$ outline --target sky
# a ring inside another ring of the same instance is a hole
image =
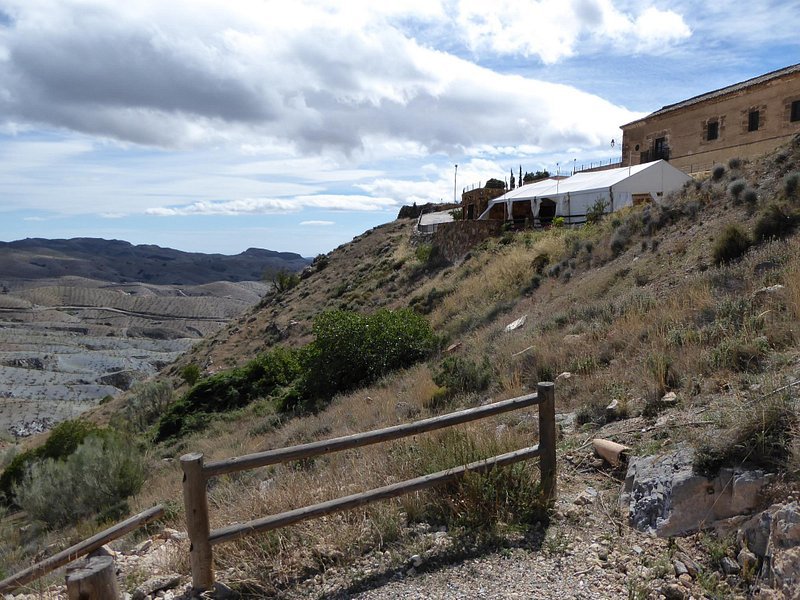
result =
[[[619,158],[620,126],[673,102],[800,62],[800,0],[759,0],[743,6],[739,0],[409,0],[401,2],[298,0],[0,0],[0,239],[99,237],[201,252],[239,253],[252,246],[312,256],[328,251],[372,227],[393,220],[402,204],[450,201],[467,187],[524,170],[570,173],[574,165]]]

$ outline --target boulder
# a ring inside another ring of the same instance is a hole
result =
[[[630,458],[624,486],[620,499],[621,508],[627,512],[631,525],[640,530],[653,532],[660,537],[683,535],[711,526],[715,521],[738,515],[750,514],[757,508],[761,489],[774,477],[760,470],[749,470],[738,468],[721,469],[717,476],[712,479],[693,473],[694,452],[685,447],[666,455]]]

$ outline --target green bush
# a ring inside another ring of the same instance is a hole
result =
[[[751,245],[751,241],[749,237],[742,227],[736,224],[729,224],[723,231],[714,244],[713,253],[714,264],[720,265],[734,260],[740,257],[748,250]]]
[[[460,393],[476,392],[487,389],[491,381],[491,365],[485,357],[483,362],[479,364],[469,359],[455,356],[451,356],[444,359],[435,370],[432,377],[434,382],[439,386],[447,389],[450,396]]]
[[[301,361],[302,350],[276,348],[268,353],[261,355],[240,367],[202,379],[179,400],[173,404],[159,420],[155,441],[159,442],[205,427],[213,414],[220,413],[243,407],[258,398],[272,397],[282,403],[287,397],[295,398],[297,381],[302,374]]]
[[[291,410],[305,402],[318,399],[327,400],[336,394],[373,381],[394,369],[408,366],[428,356],[438,343],[425,319],[408,308],[394,311],[383,309],[371,315],[364,316],[350,311],[337,310],[323,313],[315,320],[314,331],[316,339],[302,349],[277,348],[239,367],[201,380],[179,400],[171,405],[158,422],[155,441],[160,442],[206,427],[214,415],[241,408],[260,398],[270,399],[279,411]]]
[[[29,468],[35,463],[47,459],[63,459],[71,455],[90,434],[102,435],[100,428],[95,424],[79,420],[68,420],[59,424],[52,429],[46,442],[42,446],[18,454],[13,458],[0,477],[0,497],[7,503],[13,502],[14,498],[12,487],[20,482]]]
[[[303,388],[309,396],[328,399],[339,393],[373,381],[395,369],[409,366],[427,357],[436,347],[437,341],[430,327],[424,318],[410,309],[389,310],[381,309],[370,315],[361,315],[354,312],[338,310],[323,313],[316,318],[313,327],[315,339],[306,349],[304,360],[305,379]]]
[[[276,293],[281,294],[297,286],[300,281],[300,276],[296,273],[292,273],[284,269],[280,269],[275,275],[272,281]]]
[[[193,363],[189,363],[182,368],[180,373],[181,377],[189,386],[193,386],[197,382],[200,377],[201,373],[199,366]]]
[[[145,470],[143,460],[135,447],[118,436],[107,435],[103,437],[89,436],[64,460],[47,459],[33,465],[20,483],[14,486],[14,493],[18,504],[31,517],[53,528],[76,523],[90,516],[100,513],[100,520],[117,519],[128,511],[126,499],[139,491],[145,479]]]
[[[785,207],[772,203],[760,214],[754,227],[754,239],[758,243],[774,238],[784,237],[792,232],[796,226],[798,221],[798,215],[789,210]]]
[[[586,222],[589,224],[599,223],[604,216],[609,205],[606,201],[599,197],[595,202],[588,210],[586,216]]]

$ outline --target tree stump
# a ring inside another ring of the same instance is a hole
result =
[[[116,578],[113,558],[109,556],[96,556],[85,561],[75,568],[69,571],[66,577],[67,590],[69,600],[118,600],[120,596]]]

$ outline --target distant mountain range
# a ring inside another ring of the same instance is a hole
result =
[[[221,281],[257,281],[271,276],[279,270],[298,271],[311,262],[296,253],[251,248],[237,255],[192,253],[151,245],[135,245],[124,241],[93,238],[55,239],[29,238],[11,242],[0,242],[0,281],[49,279],[67,276],[74,276],[113,282],[144,282],[154,284],[192,285]]]

